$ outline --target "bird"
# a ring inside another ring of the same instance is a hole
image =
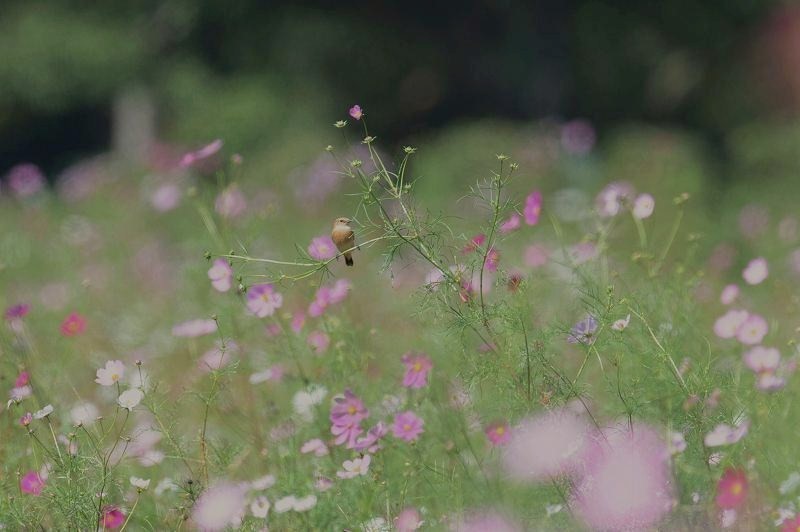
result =
[[[352,250],[355,246],[355,236],[352,227],[350,226],[351,220],[345,217],[341,217],[334,220],[331,237],[337,248],[343,255],[347,266],[353,266],[354,262],[352,256]]]

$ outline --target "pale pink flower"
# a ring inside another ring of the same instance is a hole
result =
[[[634,201],[632,213],[635,218],[640,219],[645,219],[651,216],[654,210],[655,203],[654,202],[654,198],[649,194],[639,194]]]
[[[247,293],[247,307],[256,316],[262,318],[273,315],[277,309],[281,307],[283,302],[283,298],[281,294],[277,292],[272,284],[259,284],[251,287]]]
[[[176,208],[180,203],[182,195],[182,191],[176,184],[168,183],[160,186],[154,191],[150,198],[150,204],[157,212],[167,212]]]
[[[239,352],[239,346],[235,341],[229,340],[223,343],[218,341],[214,347],[206,351],[198,360],[197,365],[201,372],[210,372],[221,369],[232,362],[233,355]]]
[[[523,212],[526,224],[532,226],[537,224],[540,217],[543,201],[541,192],[537,190],[527,196],[524,207]]]
[[[630,313],[625,318],[619,319],[614,322],[611,327],[614,330],[618,331],[622,331],[628,327],[630,320]]]
[[[545,246],[534,244],[526,248],[524,254],[524,260],[527,265],[535,268],[543,266],[548,262],[550,251]]]
[[[382,422],[378,422],[375,426],[369,429],[366,436],[357,438],[353,447],[356,451],[374,453],[380,449],[379,441],[388,434],[389,430],[387,426]]]
[[[324,456],[329,454],[329,450],[325,444],[321,439],[316,438],[308,441],[303,444],[300,450],[301,453],[305,454],[312,453],[318,457]]]
[[[751,285],[757,285],[764,281],[768,276],[768,266],[767,262],[764,258],[760,257],[750,261],[742,273],[745,282]]]
[[[612,182],[605,187],[598,195],[595,202],[598,213],[602,217],[612,217],[618,215],[624,203],[632,200],[634,193],[634,189],[629,183],[623,182]]]
[[[497,271],[500,259],[500,253],[496,248],[492,247],[492,248],[488,250],[484,264],[486,271],[493,272]]]
[[[192,507],[192,519],[199,529],[205,531],[221,531],[240,521],[245,511],[247,487],[245,484],[236,484],[229,482],[220,482],[203,492]]]
[[[295,334],[299,334],[303,327],[305,323],[306,318],[305,314],[302,310],[298,310],[293,313],[291,322],[290,326],[292,330]]]
[[[337,471],[337,477],[344,479],[350,479],[359,476],[363,476],[367,474],[371,459],[371,455],[367,454],[365,456],[353,459],[354,460],[345,460],[342,465],[344,471]]]
[[[208,277],[211,281],[213,288],[220,292],[226,292],[232,287],[233,271],[228,261],[218,257],[213,263],[211,267],[208,271]]]
[[[349,109],[349,114],[352,118],[356,120],[360,120],[364,114],[362,108],[358,105],[357,104],[355,105]]]
[[[750,314],[747,318],[736,331],[736,338],[742,343],[748,345],[755,345],[761,343],[761,342],[768,331],[768,325],[766,320],[758,314]]]
[[[520,480],[547,481],[551,478],[577,471],[582,456],[589,444],[589,426],[582,417],[564,409],[559,409],[543,413],[523,421],[513,429],[510,440],[505,449],[503,459],[506,472],[513,478]]]
[[[224,218],[228,218],[232,219],[241,216],[245,211],[247,207],[247,201],[244,195],[236,184],[232,184],[222,191],[217,197],[215,201],[215,209],[218,214]]]
[[[428,384],[428,375],[433,366],[431,360],[427,355],[420,353],[407,353],[402,356],[402,361],[406,368],[402,383],[403,386],[409,388],[422,388]]]
[[[754,372],[759,373],[774,372],[780,367],[781,355],[777,349],[757,346],[744,353],[743,358],[745,365]]]
[[[214,333],[217,331],[217,322],[212,319],[194,319],[175,325],[172,330],[172,335],[178,337],[198,337]]]
[[[502,234],[506,234],[520,228],[522,219],[518,213],[512,213],[510,217],[506,220],[501,223],[499,229]]]
[[[205,160],[211,157],[220,151],[223,146],[223,142],[221,139],[217,139],[195,151],[186,153],[180,160],[179,166],[183,168],[187,168],[197,163]]]
[[[355,395],[352,391],[348,389],[341,395],[334,397],[330,415],[330,420],[333,425],[343,425],[358,424],[369,416],[369,412],[362,400]]]
[[[576,265],[580,265],[596,258],[599,254],[597,246],[592,242],[581,242],[570,247],[568,251],[569,256]]]
[[[786,379],[774,373],[766,372],[758,375],[756,381],[756,387],[760,390],[767,392],[773,392],[782,389],[786,383]]]
[[[335,257],[337,253],[337,248],[330,236],[321,236],[317,237],[314,237],[308,247],[308,252],[311,257],[316,260],[323,261],[331,259]]]
[[[334,443],[336,445],[344,445],[349,449],[355,448],[359,436],[363,431],[363,430],[358,423],[350,423],[346,424],[333,424],[331,427],[331,433],[335,436]]]
[[[95,382],[103,386],[111,386],[121,380],[125,373],[125,366],[120,360],[106,362],[105,367],[97,370]]]
[[[720,301],[723,305],[727,305],[731,304],[735,301],[738,296],[740,291],[738,286],[734,284],[730,284],[725,286],[720,295]]]
[[[413,531],[421,528],[424,523],[420,514],[414,507],[407,507],[400,512],[394,520],[394,524],[397,532],[413,532]]]
[[[568,153],[582,156],[590,153],[596,142],[596,135],[594,127],[587,120],[581,119],[576,119],[565,123],[561,126],[560,137],[561,146]]]
[[[268,499],[264,496],[259,496],[251,502],[250,506],[250,510],[252,515],[257,518],[264,519],[267,517],[271,505]]]
[[[725,424],[718,424],[712,431],[705,435],[704,440],[705,447],[714,447],[733,444],[737,442],[746,435],[749,429],[749,422],[745,420],[738,425],[732,426]]]
[[[735,337],[737,332],[742,325],[748,318],[749,314],[746,310],[736,309],[731,309],[722,316],[717,319],[714,324],[713,329],[717,336],[724,339]]]
[[[40,192],[45,186],[45,178],[38,166],[30,163],[22,163],[11,168],[5,178],[6,183],[13,194],[19,198],[25,198],[30,197]]]
[[[670,454],[673,455],[678,454],[684,451],[687,447],[687,442],[685,441],[685,437],[683,433],[675,431],[671,431],[668,435],[669,436],[668,443],[668,449]]]
[[[324,331],[316,330],[309,333],[307,339],[308,344],[316,354],[322,354],[326,352],[330,344],[330,338]]]
[[[407,411],[398,414],[395,416],[392,428],[393,435],[398,438],[409,442],[416,441],[424,431],[423,427],[424,421],[411,411]]]

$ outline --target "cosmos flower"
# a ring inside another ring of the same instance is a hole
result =
[[[538,222],[540,217],[543,201],[541,192],[537,190],[533,192],[526,197],[523,213],[526,224],[530,226],[535,226]]]
[[[706,447],[713,447],[733,444],[737,442],[747,434],[749,427],[749,422],[745,420],[735,426],[730,426],[726,424],[719,424],[710,432],[704,437],[704,443]]]
[[[144,397],[144,393],[138,388],[131,388],[121,393],[118,399],[118,403],[121,407],[126,409],[130,411],[138,405]]]
[[[354,394],[348,388],[342,395],[334,397],[330,415],[330,420],[333,425],[345,426],[359,423],[369,416],[369,412],[366,408],[362,400]]]
[[[735,301],[739,294],[739,287],[734,284],[730,284],[725,286],[720,295],[720,301],[723,305],[727,305],[731,304]]]
[[[389,430],[387,426],[382,422],[378,422],[376,425],[369,429],[366,436],[357,438],[353,447],[356,451],[374,453],[380,449],[379,441],[388,434]]]
[[[337,248],[330,236],[321,236],[317,237],[314,237],[308,247],[308,252],[311,257],[316,260],[323,261],[331,259],[335,257],[337,253]]]
[[[577,266],[585,263],[596,258],[599,254],[598,247],[592,242],[579,242],[568,249],[568,256],[574,263]]]
[[[721,509],[734,509],[742,504],[747,497],[748,487],[748,482],[744,471],[730,468],[724,472],[717,485],[716,505]]]
[[[283,298],[281,294],[277,292],[272,284],[259,284],[251,286],[247,293],[247,307],[256,316],[262,318],[273,315],[277,309],[281,307],[283,302]]]
[[[736,332],[736,337],[738,341],[746,345],[755,345],[761,343],[761,342],[768,331],[768,325],[766,321],[762,316],[755,314],[750,314],[742,323],[738,328]]]
[[[99,415],[99,411],[94,404],[87,402],[76,403],[70,411],[70,415],[72,422],[76,425],[88,426],[94,423]]]
[[[325,444],[321,439],[316,438],[306,442],[301,446],[300,451],[303,454],[313,453],[315,456],[319,457],[324,456],[329,454],[328,448]]]
[[[780,523],[781,528],[781,532],[797,532],[800,528],[800,513],[794,517],[785,519]]]
[[[433,367],[431,359],[426,355],[422,353],[407,353],[402,356],[402,363],[406,366],[406,371],[403,378],[402,385],[408,388],[424,388],[428,383],[428,375]]]
[[[116,360],[114,361],[107,361],[104,368],[101,368],[96,371],[96,377],[95,382],[103,386],[111,386],[121,380],[125,373],[125,366],[121,361]]]
[[[125,522],[125,514],[116,506],[108,506],[103,508],[101,522],[102,529],[115,529],[120,527]]]
[[[416,441],[424,431],[423,427],[424,421],[411,411],[405,411],[395,416],[392,428],[393,435],[398,438],[408,442]]]
[[[575,324],[567,337],[567,341],[572,344],[579,343],[590,345],[595,341],[595,334],[598,328],[598,321],[592,316],[588,314],[585,318]]]
[[[774,372],[779,368],[781,360],[781,354],[777,349],[760,346],[756,346],[743,354],[743,358],[745,365],[755,373],[761,373]]]
[[[713,328],[716,335],[721,338],[725,339],[735,337],[737,332],[743,323],[747,320],[750,313],[744,310],[731,309],[715,321]]]
[[[422,527],[424,522],[418,510],[412,507],[407,507],[400,512],[394,520],[394,525],[397,531],[398,532],[412,532]]]
[[[507,444],[511,439],[511,433],[508,424],[504,421],[493,423],[487,426],[484,431],[487,437],[493,446],[501,446]]]
[[[465,247],[462,249],[462,253],[467,254],[475,251],[482,247],[486,240],[486,235],[482,233],[472,237]]]
[[[151,481],[150,479],[145,479],[133,476],[131,476],[129,480],[131,485],[139,490],[143,491],[148,489]]]
[[[174,326],[171,331],[173,336],[182,337],[193,338],[215,333],[217,330],[217,322],[212,319],[196,319],[180,323]]]
[[[743,279],[750,285],[757,285],[764,281],[768,276],[768,265],[766,259],[760,257],[750,261],[743,271],[742,274]]]
[[[232,219],[240,217],[245,211],[247,207],[247,199],[236,183],[230,185],[219,194],[215,201],[215,211],[224,218]]]
[[[21,371],[18,375],[14,382],[14,387],[20,387],[28,385],[30,381],[30,374],[26,371]]]
[[[520,228],[522,219],[518,213],[512,213],[510,217],[506,220],[502,222],[499,228],[501,234],[506,234]]]
[[[30,309],[30,305],[22,303],[19,303],[8,307],[5,311],[4,316],[7,321],[20,320],[28,314]]]
[[[232,287],[233,271],[228,261],[218,257],[213,263],[207,274],[211,282],[214,289],[220,292],[226,292]]]
[[[293,395],[292,403],[294,411],[301,419],[309,422],[313,420],[315,410],[317,405],[319,405],[327,394],[327,388],[320,386],[311,386],[305,390],[300,390]]]
[[[54,410],[53,405],[49,404],[44,407],[33,414],[33,418],[39,420],[37,419],[42,419],[48,417]]]
[[[491,272],[495,272],[497,271],[500,258],[500,253],[496,248],[492,247],[487,253],[484,265],[487,271]]]
[[[222,481],[212,486],[199,497],[192,508],[192,519],[199,529],[205,531],[220,531],[240,521],[243,516],[247,500],[245,496],[247,491],[246,485]]]
[[[86,319],[81,315],[75,312],[71,312],[60,325],[60,331],[62,335],[68,337],[75,336],[84,332],[86,328]]]
[[[304,512],[313,508],[317,502],[317,498],[314,494],[303,497],[296,497],[292,495],[284,497],[276,501],[273,508],[276,513],[283,513],[290,510],[293,510],[297,512]]]
[[[309,333],[307,340],[308,344],[316,354],[323,354],[328,348],[330,344],[330,338],[324,331],[316,330]]]
[[[160,186],[153,192],[150,198],[150,204],[158,212],[167,212],[176,208],[180,203],[182,192],[180,188],[175,183],[167,183]]]
[[[641,194],[634,200],[632,212],[633,216],[638,219],[645,219],[651,216],[654,210],[655,202],[654,204],[654,199],[650,194]]]
[[[473,511],[464,516],[460,519],[450,528],[451,532],[522,532],[523,529],[505,517],[494,511],[489,510],[485,511]]]
[[[542,481],[578,470],[581,457],[589,444],[589,426],[582,417],[566,409],[555,409],[524,420],[511,431],[510,441],[506,444],[503,456],[503,461],[506,472],[514,479],[526,481]]]
[[[363,476],[367,474],[371,459],[371,455],[367,454],[365,456],[353,459],[354,460],[345,460],[342,465],[343,470],[337,471],[337,477],[344,479],[350,479],[359,476]]]
[[[187,168],[207,159],[211,157],[220,151],[224,144],[221,139],[217,139],[195,151],[186,153],[180,160],[179,166],[183,168]]]
[[[355,105],[349,109],[349,114],[352,118],[356,120],[360,120],[364,114],[362,108],[358,105],[357,104]]]
[[[37,471],[28,471],[25,475],[20,478],[20,490],[24,493],[36,496],[40,495],[45,485],[45,481]]]
[[[601,217],[612,217],[617,215],[626,201],[631,201],[633,197],[634,193],[633,187],[628,183],[624,182],[612,182],[605,187],[597,196],[595,202],[597,211]]]
[[[619,319],[614,322],[611,327],[614,330],[618,331],[622,331],[628,327],[630,320],[630,313],[625,318]]]

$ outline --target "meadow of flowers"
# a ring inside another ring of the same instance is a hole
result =
[[[715,186],[700,147],[676,133],[636,130],[598,147],[592,125],[579,121],[522,128],[499,124],[464,125],[418,146],[383,146],[357,104],[313,145],[251,157],[231,151],[222,139],[189,149],[157,144],[146,162],[136,164],[102,155],[69,168],[50,187],[36,165],[24,162],[7,172],[0,184],[0,372],[5,398],[0,441],[0,527],[11,530],[439,530],[470,531],[565,530],[796,530],[800,524],[797,379],[800,255],[799,220],[784,184]],[[356,232],[355,265],[347,268],[329,234],[334,218],[351,217]],[[744,159],[739,182],[764,169],[763,160]]]

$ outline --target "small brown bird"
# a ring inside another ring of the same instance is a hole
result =
[[[353,266],[354,262],[352,256],[352,250],[355,246],[355,236],[352,227],[350,226],[351,220],[345,217],[341,217],[336,219],[333,224],[331,238],[338,248],[339,252],[343,254],[347,266]]]

